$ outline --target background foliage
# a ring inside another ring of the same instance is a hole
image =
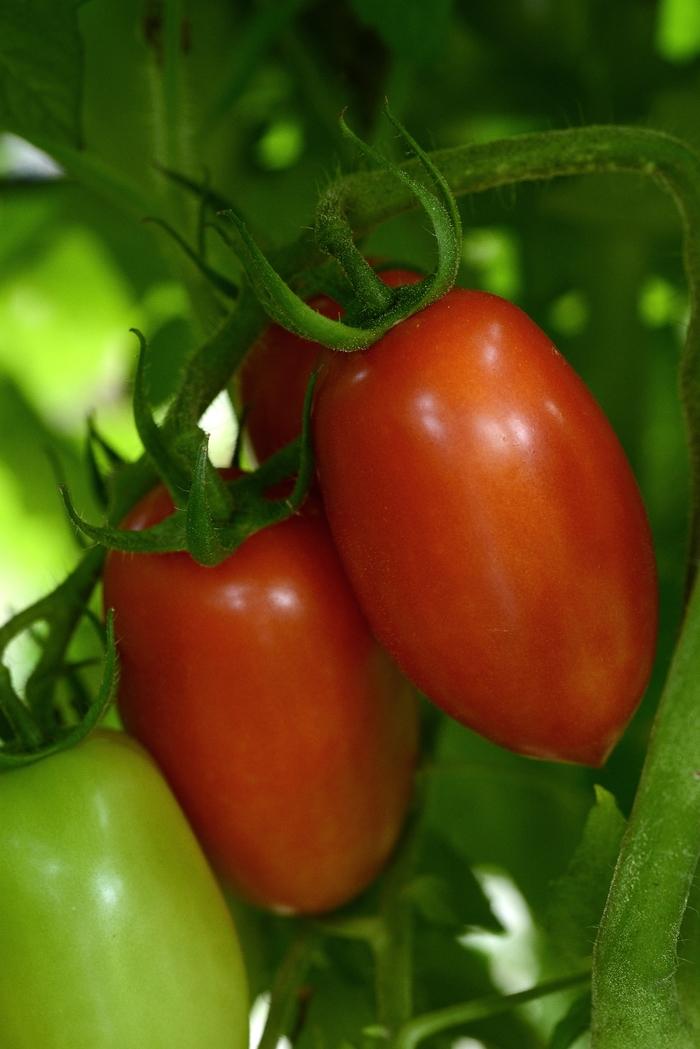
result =
[[[267,247],[288,242],[309,221],[319,187],[357,160],[338,136],[337,116],[345,105],[354,128],[387,152],[397,148],[379,113],[384,98],[423,146],[437,148],[527,131],[594,123],[639,124],[672,132],[700,148],[700,9],[694,1],[495,0],[491,3],[347,0],[148,2],[141,0],[5,0],[0,9],[0,240],[0,618],[56,584],[75,559],[78,545],[63,517],[47,449],[58,455],[80,508],[95,519],[82,463],[86,415],[93,411],[102,430],[125,454],[139,451],[128,404],[136,350],[130,326],[142,328],[150,342],[150,393],[155,407],[167,404],[185,353],[219,321],[216,301],[192,265],[147,217],[167,218],[194,243],[196,232],[191,205],[162,179],[159,163],[202,178],[234,200]],[[604,770],[596,772],[521,759],[426,711],[437,744],[419,780],[426,801],[409,895],[415,910],[416,1010],[432,1010],[497,988],[514,992],[556,972],[573,971],[590,951],[623,821],[631,802],[680,614],[687,515],[687,470],[674,372],[686,311],[677,217],[662,193],[635,176],[594,176],[483,194],[460,201],[465,232],[460,283],[500,293],[519,303],[551,336],[603,403],[630,457],[649,509],[658,551],[662,622],[656,673],[639,714]],[[368,947],[351,939],[330,937],[317,945],[300,1045],[354,1043],[374,1015]],[[568,1046],[586,1026],[584,1007],[551,1035],[569,1000],[556,997],[464,1030],[464,1036],[490,1046]],[[293,926],[233,903],[245,937],[254,992],[267,992]],[[411,216],[389,222],[370,236],[366,252],[428,267],[434,247],[422,219]],[[235,278],[231,254],[204,232],[212,262]],[[232,435],[225,407],[215,421],[223,458]],[[26,641],[13,649],[14,672],[20,680],[32,650]],[[350,913],[363,913],[373,905],[371,895]]]

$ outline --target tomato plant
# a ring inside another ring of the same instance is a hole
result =
[[[233,611],[201,613],[177,558],[163,557],[162,601],[152,596],[155,555],[185,551],[200,564],[223,564],[246,529],[297,511],[311,471],[309,429],[296,441],[307,374],[329,347],[326,385],[316,382],[316,432],[324,497],[358,595],[397,662],[443,706],[505,747],[428,708],[413,815],[382,876],[346,911],[309,923],[237,900],[252,994],[271,997],[261,1049],[289,1038],[295,1049],[364,1044],[369,1033],[397,1049],[462,1042],[519,1049],[572,1048],[590,1035],[592,1049],[700,1046],[700,793],[698,789],[700,644],[700,163],[698,148],[700,30],[689,15],[693,0],[487,4],[255,3],[251,2],[90,4],[5,0],[0,17],[0,496],[0,765],[14,767],[69,740],[99,715],[114,679],[115,647],[108,635],[100,688],[91,623],[107,545],[125,552],[121,632],[126,682],[151,674],[133,705],[210,833],[245,814],[230,880],[272,907],[318,907],[322,868],[356,891],[349,870],[381,836],[364,792],[385,805],[386,778],[408,783],[407,761],[378,772],[386,704],[331,733],[338,692],[315,683],[337,663],[325,630],[335,613],[317,614],[314,650],[260,618],[249,643],[226,642]],[[658,555],[661,616],[653,678],[640,713],[603,770],[526,755],[600,762],[633,708],[651,664],[656,599],[648,533],[628,469],[599,413],[550,347],[512,308],[462,292],[427,310],[458,282],[514,300],[542,324],[599,397],[642,483]],[[226,460],[234,427],[227,400],[234,382],[263,473],[228,488],[209,469],[202,431],[210,432],[212,459]],[[177,513],[160,527],[119,534],[119,523],[159,480],[176,495]],[[372,255],[404,260],[427,276],[418,286],[388,291],[366,269]],[[43,451],[48,446],[64,484],[65,507],[87,545],[72,542]],[[296,474],[293,500],[261,508],[255,493]],[[320,292],[344,306],[337,320],[311,309],[306,301]],[[335,860],[311,852],[333,822]],[[270,538],[245,545],[231,561],[244,565]],[[277,680],[239,707],[248,683]],[[202,580],[229,579],[230,567],[199,572]],[[298,708],[295,682],[313,691]],[[139,359],[128,328],[139,326]]]
[[[246,1046],[248,1028],[246,979],[236,936],[224,899],[180,810],[154,764],[136,743],[117,732],[100,731],[74,748],[0,776],[0,1028],[3,1049],[187,1049],[197,1045],[227,1049]]]
[[[396,327],[365,353],[332,356],[322,376],[315,407],[315,434],[319,475],[330,526],[355,591],[376,635],[419,688],[454,717],[497,742],[525,754],[595,764],[603,762],[639,700],[649,676],[655,645],[657,606],[655,565],[649,528],[635,481],[616,437],[588,390],[538,327],[514,305],[487,293],[457,291]]]
[[[105,604],[114,608],[122,667],[119,702],[126,725],[155,755],[219,873],[252,900],[284,910],[315,912],[332,908],[358,893],[377,874],[395,843],[409,799],[416,746],[416,707],[410,688],[372,637],[350,590],[318,506],[310,500],[303,513],[251,536],[227,559],[215,568],[201,568],[186,554],[133,556],[111,552],[105,571]],[[164,489],[155,489],[125,521],[136,531],[165,517],[173,507]]]

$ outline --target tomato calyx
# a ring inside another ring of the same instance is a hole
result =
[[[0,663],[0,772],[20,768],[72,747],[88,736],[99,724],[114,698],[118,680],[118,661],[114,631],[114,618],[111,610],[107,616],[103,637],[104,657],[101,684],[94,697],[80,713],[78,722],[66,724],[52,717],[49,727],[46,719],[15,691],[9,671],[5,665]],[[76,668],[67,663],[53,672],[53,677],[69,676]]]
[[[221,563],[252,534],[273,524],[279,523],[298,511],[305,499],[314,475],[314,461],[311,440],[310,414],[316,377],[314,373],[308,384],[304,406],[301,435],[277,452],[255,471],[225,480],[211,465],[208,458],[208,437],[201,433],[192,476],[183,497],[182,473],[172,470],[173,461],[159,431],[151,431],[151,423],[141,433],[148,441],[159,472],[173,498],[175,509],[167,518],[141,531],[90,524],[79,515],[65,486],[60,489],[67,513],[76,530],[106,548],[135,553],[171,553],[185,551],[201,565],[211,567]],[[292,491],[283,497],[270,497],[267,493],[281,482],[294,477]]]
[[[314,235],[317,248],[337,261],[351,290],[345,298],[343,320],[325,316],[314,309],[280,275],[256,242],[243,218],[235,208],[227,208],[219,213],[230,221],[234,248],[244,268],[254,294],[270,319],[298,336],[336,350],[351,351],[366,349],[393,327],[446,294],[453,286],[459,265],[461,246],[461,225],[458,209],[445,179],[429,158],[387,108],[386,115],[420,163],[429,184],[425,184],[384,158],[355,135],[341,116],[341,132],[375,163],[390,169],[414,194],[429,219],[437,242],[438,256],[435,269],[417,284],[389,288],[380,280],[357,246],[340,199],[332,194],[326,194],[316,217]]]

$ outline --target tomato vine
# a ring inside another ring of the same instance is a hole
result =
[[[430,157],[455,195],[462,195],[520,182],[603,172],[633,172],[651,179],[673,196],[681,218],[691,313],[679,372],[691,460],[692,508],[688,610],[680,642],[657,718],[654,734],[598,936],[593,971],[593,1028],[595,1049],[647,1049],[648,1045],[690,1046],[692,1042],[681,1015],[674,986],[678,932],[700,851],[700,781],[696,767],[700,743],[697,686],[700,676],[700,598],[694,576],[700,542],[700,158],[682,142],[657,132],[610,126],[557,131],[434,152]],[[198,418],[238,365],[267,322],[266,314],[247,285],[216,332],[187,361],[180,385],[162,428],[164,440],[195,433]],[[73,630],[101,570],[103,552],[93,548],[63,585],[0,628],[0,650],[31,623],[49,620],[50,636],[27,687],[28,703],[41,714],[48,709],[49,670],[63,659]],[[319,226],[340,209],[355,237],[416,205],[410,189],[388,169],[346,176],[336,181],[319,203]],[[470,1017],[488,1015],[585,978],[577,976],[512,997],[470,1002],[439,1015],[408,1018],[404,1002],[390,1019],[396,1049],[411,1049],[423,1036]],[[150,203],[96,162],[66,147],[58,157],[66,169],[128,209],[145,214]],[[312,233],[308,232],[273,260],[280,277],[304,295],[323,261]],[[146,457],[121,469],[114,483],[109,519],[114,525],[154,482],[156,472]],[[406,929],[388,922],[394,966],[407,964]],[[414,176],[421,162],[413,159],[403,166],[404,172]],[[178,84],[172,80],[168,89],[173,106]],[[179,159],[177,147],[167,157]]]

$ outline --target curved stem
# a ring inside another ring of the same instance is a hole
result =
[[[257,1049],[276,1049],[281,1038],[287,1034],[294,1020],[295,1009],[299,1004],[299,992],[311,962],[318,935],[309,927],[304,927],[293,941],[278,970],[270,994],[270,1006],[264,1029]]]
[[[226,386],[242,361],[248,349],[265,327],[268,319],[252,294],[244,289],[238,302],[232,311],[214,334],[192,354],[186,364],[181,384],[166,417],[165,428],[171,434],[195,425],[205,410],[221,389]]]
[[[412,873],[418,832],[417,820],[415,814],[404,832],[392,864],[386,872],[378,917],[379,921],[377,933],[372,942],[375,962],[375,981],[378,1021],[385,1030],[388,1038],[392,1040],[400,1029],[411,1017],[413,1009],[413,908],[404,891],[406,884]]]
[[[420,1042],[430,1036],[457,1026],[473,1023],[499,1015],[528,1002],[575,987],[590,980],[590,972],[582,972],[564,978],[547,981],[527,990],[509,995],[493,994],[414,1017],[402,1026],[394,1042],[394,1049],[413,1049]]]

